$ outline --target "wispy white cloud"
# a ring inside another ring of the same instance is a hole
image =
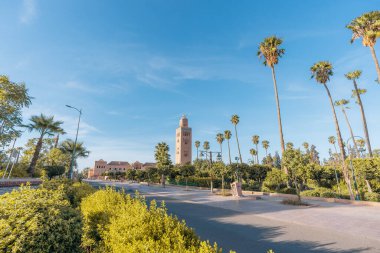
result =
[[[21,13],[19,17],[20,22],[24,24],[28,24],[29,23],[35,18],[37,14],[36,5],[36,0],[23,0],[22,3],[22,8]]]
[[[74,89],[86,92],[95,93],[100,93],[103,91],[99,89],[88,84],[83,83],[78,81],[70,81],[65,84],[65,87],[72,89]]]

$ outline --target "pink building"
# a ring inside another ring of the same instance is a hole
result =
[[[151,167],[155,167],[157,165],[154,163],[145,163],[143,164],[137,161],[131,164],[127,162],[123,161],[112,161],[108,163],[101,159],[97,161],[95,161],[94,167],[89,170],[88,174],[88,178],[98,178],[104,175],[104,173],[126,172],[127,170],[132,169],[139,170],[143,170]]]

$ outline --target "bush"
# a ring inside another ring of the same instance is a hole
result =
[[[177,218],[167,214],[164,204],[158,207],[155,201],[151,201],[150,206],[146,204],[145,200],[139,197],[132,197],[123,193],[119,193],[110,188],[104,190],[100,190],[84,199],[81,204],[81,208],[84,219],[84,231],[82,245],[88,249],[93,249],[97,252],[155,252],[159,253],[170,252],[201,252],[205,253],[212,252],[220,252],[216,245],[212,246],[207,242],[201,241],[196,235],[192,229],[186,226],[184,222],[180,222]]]
[[[58,180],[54,180],[44,181],[41,187],[46,189],[53,190],[57,190],[61,187],[65,195],[65,196],[73,207],[77,207],[79,206],[82,199],[83,198],[95,192],[97,190],[93,188],[93,187],[86,183],[82,182],[73,182],[72,180],[64,179],[56,179]]]
[[[364,195],[364,200],[369,201],[380,202],[380,194],[378,193],[371,192],[373,193],[366,192]]]
[[[61,176],[65,171],[65,167],[63,166],[45,166],[44,169],[45,172],[47,177],[50,179],[51,179],[56,176]]]
[[[321,188],[316,188],[312,190],[308,190],[304,191],[301,192],[301,196],[317,197],[330,198],[336,198],[337,196],[337,194],[333,191],[330,189],[319,187]]]
[[[81,220],[80,213],[71,207],[62,189],[55,191],[44,189],[32,189],[29,187],[23,187],[19,190],[15,190],[0,196],[0,252],[80,252],[81,226]]]
[[[267,173],[267,177],[265,179],[263,183],[262,191],[280,191],[281,189],[286,187],[287,183],[287,175],[282,171],[277,169],[273,169],[273,170]]]
[[[288,194],[295,194],[293,195],[297,194],[296,189],[294,188],[284,188],[278,191],[281,193]]]

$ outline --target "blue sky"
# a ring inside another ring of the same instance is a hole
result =
[[[12,80],[26,82],[34,99],[32,106],[24,111],[25,119],[42,112],[65,122],[66,138],[74,138],[77,114],[63,105],[69,104],[83,109],[84,114],[79,137],[91,151],[90,157],[80,161],[80,167],[91,166],[95,159],[136,161],[153,161],[154,145],[162,140],[169,144],[174,159],[175,132],[180,116],[185,113],[193,130],[194,140],[210,140],[212,149],[218,149],[215,139],[216,132],[232,129],[230,118],[232,114],[239,114],[241,121],[238,128],[243,160],[248,161],[252,135],[257,134],[263,139],[270,140],[270,153],[279,149],[279,142],[275,103],[270,69],[262,65],[256,54],[258,45],[265,36],[276,35],[284,40],[285,55],[276,66],[285,140],[299,146],[305,141],[315,145],[323,157],[327,156],[329,145],[326,137],[335,134],[331,111],[325,89],[310,79],[309,67],[316,61],[327,60],[333,62],[335,75],[329,84],[333,99],[350,98],[352,84],[344,78],[344,73],[357,69],[364,70],[358,85],[369,90],[363,99],[373,148],[380,148],[380,119],[378,113],[380,86],[374,82],[376,75],[370,52],[358,42],[350,44],[350,32],[344,27],[349,21],[365,12],[378,9],[379,3],[373,0],[263,1],[191,1],[142,1],[71,0],[61,1],[23,0],[25,1],[3,0],[0,4],[0,73],[8,75]],[[348,113],[355,133],[363,136],[359,110],[353,100]],[[338,112],[344,139],[349,137],[342,113]],[[22,145],[28,138],[35,137],[36,133],[25,133],[17,145]],[[236,141],[232,141],[232,154],[237,155]],[[374,48],[380,53],[380,45]]]

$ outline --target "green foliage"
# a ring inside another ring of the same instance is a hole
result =
[[[73,207],[78,207],[82,199],[87,196],[95,192],[96,191],[93,187],[86,183],[82,182],[73,182],[72,180],[64,179],[56,179],[58,180],[54,180],[44,181],[43,183],[40,187],[43,189],[52,190],[56,190],[61,189],[64,194],[64,195]]]
[[[69,252],[80,252],[81,226],[81,220],[80,213],[71,207],[62,189],[54,190],[42,189],[32,189],[28,187],[24,187],[19,190],[14,190],[13,192],[0,195],[0,252],[60,252],[64,253]]]
[[[152,201],[148,207],[145,200],[138,196],[134,198],[123,193],[118,193],[114,189],[108,188],[107,189],[98,191],[92,195],[84,199],[81,205],[81,209],[84,217],[84,232],[82,240],[82,245],[86,248],[95,252],[154,252],[161,253],[168,252],[221,252],[216,245],[212,246],[207,242],[201,242],[192,229],[188,228],[184,222],[180,222],[177,218],[167,214],[164,204],[158,207],[155,201]]]
[[[321,188],[316,188],[312,190],[308,190],[304,191],[301,192],[301,196],[317,197],[330,198],[335,198],[339,196],[333,191],[331,189],[325,188],[319,187]]]
[[[59,166],[55,165],[57,166],[45,166],[45,168],[44,169],[48,178],[51,179],[56,176],[61,176],[65,171],[65,167],[63,166]]]
[[[371,193],[367,192],[364,194],[364,198],[367,202],[368,201],[380,202],[380,194],[378,193],[371,192],[373,193]]]
[[[264,181],[263,184],[262,190],[265,191],[273,192],[274,191],[278,191],[281,189],[285,188],[287,184],[287,176],[282,170],[276,169],[274,169],[267,173],[267,176]]]

